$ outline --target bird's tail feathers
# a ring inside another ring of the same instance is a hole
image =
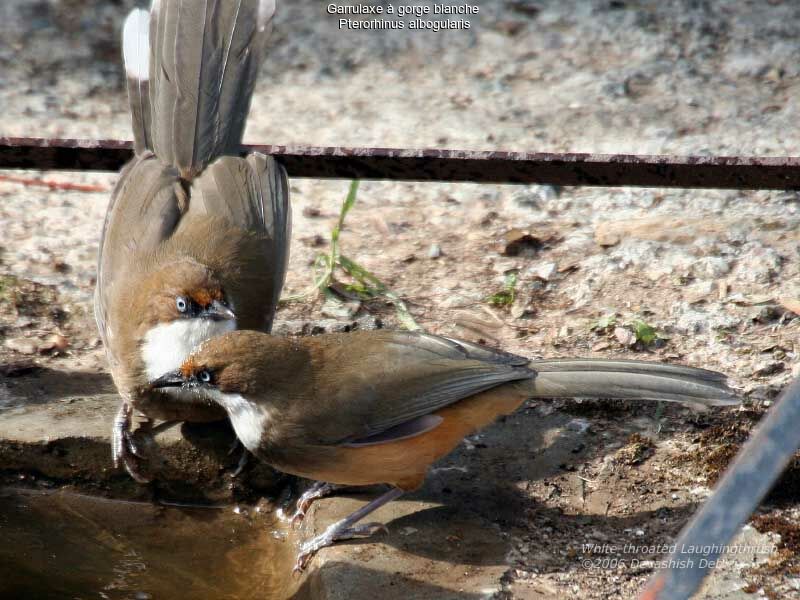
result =
[[[555,359],[532,362],[530,366],[536,374],[530,385],[533,397],[551,398],[555,397],[659,400],[684,403],[697,407],[735,405],[741,403],[736,394],[727,384],[725,376],[719,373],[703,369],[643,361],[586,359]]]
[[[125,21],[123,28],[123,41],[122,46],[129,102],[131,112],[135,151],[138,156],[153,148],[151,129],[150,86],[149,62],[150,58],[149,36],[150,18],[147,11],[140,9],[134,9],[129,14]]]
[[[218,156],[238,153],[255,83],[263,59],[275,9],[275,0],[153,0],[149,21],[149,101],[151,114],[152,148],[161,161],[178,169],[184,179],[191,179]]]

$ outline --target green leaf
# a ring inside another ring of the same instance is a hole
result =
[[[633,322],[633,330],[636,337],[637,341],[641,342],[646,345],[653,343],[659,337],[654,327],[640,320],[638,320]]]
[[[334,270],[339,263],[339,237],[344,225],[345,218],[356,202],[359,184],[359,180],[352,180],[348,193],[341,207],[338,221],[331,234],[331,244],[327,264],[327,269],[323,278],[317,282],[317,287],[325,287],[329,286],[333,277]]]
[[[359,180],[352,180],[348,194],[341,207],[337,223],[332,231],[330,249],[328,253],[318,255],[313,266],[314,274],[313,285],[307,292],[298,295],[282,298],[280,302],[284,303],[302,299],[310,293],[319,290],[329,302],[333,296],[332,286],[338,287],[339,293],[344,291],[358,295],[364,299],[368,299],[382,296],[394,305],[399,322],[409,330],[420,330],[421,328],[414,319],[404,301],[373,274],[362,266],[340,253],[339,240],[346,216],[356,203]],[[356,281],[348,284],[342,284],[334,279],[336,268],[340,268]]]
[[[605,331],[616,325],[617,321],[616,315],[612,313],[600,318],[593,326],[592,324],[591,330],[600,331]]]
[[[486,301],[493,306],[503,307],[511,305],[514,301],[514,294],[504,290],[486,297]]]
[[[504,281],[504,286],[502,290],[491,295],[484,300],[493,306],[504,307],[513,304],[516,298],[516,288],[518,277],[516,271],[506,274]]]
[[[332,247],[337,245],[341,230],[342,230],[346,216],[355,204],[357,197],[357,193],[359,185],[359,180],[352,180],[348,193],[341,207],[338,221],[332,232],[331,238],[332,240]]]
[[[340,265],[342,269],[359,282],[368,292],[374,296],[382,296],[391,301],[395,308],[398,319],[403,326],[407,329],[413,331],[422,329],[414,319],[403,300],[386,286],[382,281],[369,271],[354,261],[343,255],[340,258]]]

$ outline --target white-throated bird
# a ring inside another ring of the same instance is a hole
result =
[[[240,327],[269,332],[286,272],[290,232],[290,213],[286,172],[272,157],[254,153],[240,158],[240,146],[250,102],[275,9],[275,0],[153,0],[150,12],[133,10],[123,28],[123,51],[135,141],[136,156],[123,168],[110,200],[100,245],[94,313],[122,402],[114,427],[113,448],[115,465],[122,463],[135,478],[143,481],[130,431],[133,408],[150,418],[203,421],[224,418],[226,413],[201,395],[175,390],[160,392],[147,388],[148,382],[165,371],[176,368],[201,341]]]
[[[572,397],[664,400],[700,405],[726,405],[739,403],[720,373],[682,366],[638,361],[582,359],[533,360],[466,342],[422,333],[371,331],[286,339],[251,331],[237,331],[205,341],[177,370],[166,373],[152,383],[153,388],[195,390],[211,397],[226,409],[239,439],[253,454],[281,471],[334,485],[319,485],[300,502],[300,515],[311,501],[338,485],[356,486],[386,483],[393,488],[302,546],[296,567],[301,570],[316,551],[339,540],[368,535],[382,526],[356,523],[379,507],[422,484],[430,464],[450,452],[466,436],[517,409],[528,398]]]

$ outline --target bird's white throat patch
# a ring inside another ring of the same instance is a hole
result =
[[[269,415],[263,408],[237,394],[226,394],[216,389],[208,391],[209,396],[216,402],[223,406],[228,414],[236,434],[239,439],[246,448],[252,452],[257,450],[269,420]]]
[[[198,318],[176,320],[169,323],[162,323],[149,330],[145,336],[141,351],[148,380],[152,381],[168,372],[177,370],[192,351],[196,349],[199,344],[213,337],[235,330],[236,326],[235,320],[214,320]]]

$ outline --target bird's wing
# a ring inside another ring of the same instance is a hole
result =
[[[165,167],[151,155],[136,157],[124,167],[112,193],[101,234],[95,295],[95,315],[102,341],[111,353],[112,344],[109,339],[114,333],[108,331],[106,320],[106,312],[115,284],[141,260],[172,234],[180,218],[180,186],[177,172],[173,169]]]
[[[188,2],[177,0],[153,0],[150,21],[150,101],[152,108],[154,152],[166,163],[177,167],[185,178],[192,178],[217,156],[238,153],[258,71],[262,62],[275,8],[275,0],[195,0]]]
[[[284,168],[270,156],[252,153],[246,159],[229,156],[218,158],[193,182],[188,210],[182,220],[181,227],[191,227],[193,222],[208,217],[222,218],[233,227],[257,235],[261,242],[258,246],[260,255],[259,273],[266,269],[266,279],[269,286],[267,292],[271,297],[262,300],[263,304],[259,313],[272,315],[277,305],[285,277],[289,253],[291,222],[287,176]]]
[[[363,332],[329,337],[331,343],[326,347],[320,370],[315,375],[322,411],[330,411],[331,421],[335,421],[335,427],[327,432],[323,418],[321,432],[328,442],[349,444],[358,443],[375,436],[384,441],[394,427],[398,436],[409,437],[409,429],[431,428],[430,420],[419,419],[455,402],[507,382],[531,378],[533,373],[527,366],[529,359],[475,345],[419,332]],[[339,375],[343,366],[348,374],[346,380]],[[341,435],[343,423],[347,431],[345,435]],[[347,422],[343,422],[342,415],[348,415]]]
[[[216,159],[192,184],[191,199],[186,215],[187,220],[205,216],[224,217],[232,226],[266,235],[284,250],[288,244],[290,217],[288,194],[288,183],[285,169],[270,156],[254,153],[245,158],[227,156]]]

